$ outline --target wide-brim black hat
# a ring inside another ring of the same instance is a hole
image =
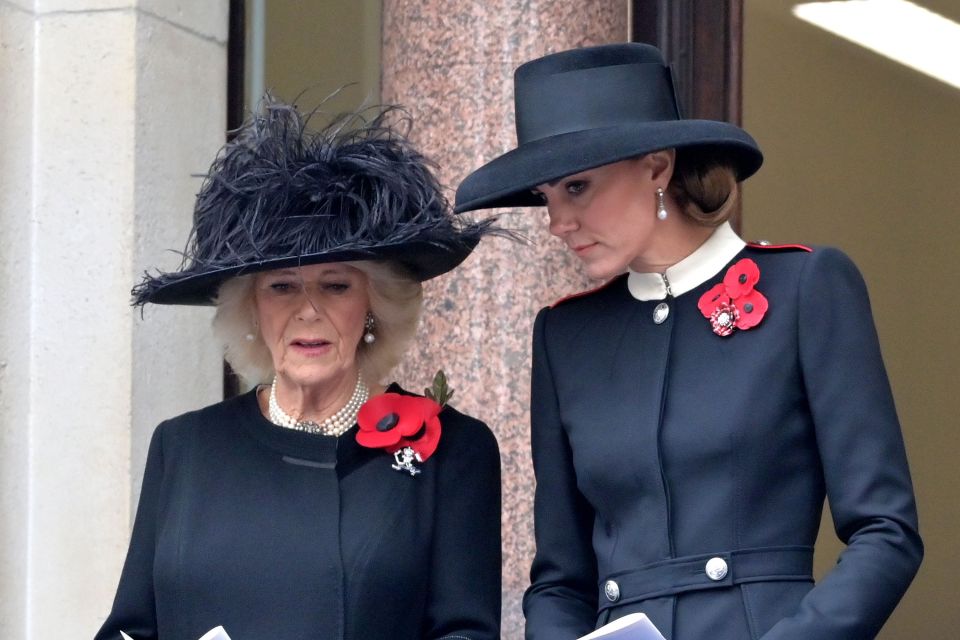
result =
[[[197,305],[213,304],[220,285],[229,278],[269,270],[322,263],[374,260],[393,261],[412,278],[421,281],[443,274],[462,263],[485,234],[500,232],[491,219],[468,223],[453,215],[427,160],[410,145],[398,124],[409,124],[398,109],[379,110],[368,120],[361,113],[339,119],[316,133],[305,128],[309,119],[292,107],[268,98],[261,106],[257,115],[242,126],[233,140],[223,147],[211,167],[196,200],[194,223],[179,271],[146,275],[132,291],[135,306],[147,303]],[[400,123],[392,122],[399,113]]]
[[[541,198],[530,191],[535,186],[593,168],[664,149],[702,147],[729,159],[740,181],[757,172],[764,157],[754,139],[741,128],[722,121],[682,119],[670,70],[657,47],[639,43],[624,43],[569,50],[529,61],[516,69],[514,80],[518,147],[475,170],[463,180],[456,192],[455,212],[463,212],[482,208],[536,206],[542,205]]]

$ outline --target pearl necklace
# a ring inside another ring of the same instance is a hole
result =
[[[269,417],[272,423],[283,427],[320,435],[338,437],[347,431],[355,424],[358,411],[368,398],[369,392],[360,375],[358,375],[356,386],[350,399],[338,412],[319,423],[309,420],[298,420],[289,415],[279,406],[276,396],[277,377],[272,382],[269,400]]]

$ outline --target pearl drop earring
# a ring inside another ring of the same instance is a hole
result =
[[[664,193],[663,189],[658,187],[656,191],[657,201],[657,211],[656,215],[659,220],[665,220],[668,216],[668,212],[665,206],[664,197]]]
[[[366,344],[372,344],[376,341],[376,337],[373,332],[375,325],[374,315],[368,311],[364,325],[365,331],[363,339]]]

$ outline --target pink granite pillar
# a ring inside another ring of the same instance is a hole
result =
[[[529,399],[530,335],[535,312],[563,295],[590,287],[575,262],[546,231],[545,210],[502,211],[501,224],[521,232],[531,241],[526,246],[498,239],[488,240],[457,270],[427,284],[424,314],[417,342],[396,378],[409,389],[421,389],[442,366],[457,394],[452,405],[487,422],[499,438],[504,472],[504,638],[522,638],[521,599],[533,553],[532,499],[534,484],[529,455],[528,409]],[[382,100],[407,106],[416,122],[412,137],[439,164],[441,181],[450,187],[450,199],[457,184],[472,169],[515,146],[512,75],[517,64],[552,51],[627,40],[627,3],[623,0],[487,0],[483,2],[446,2],[442,0],[383,0]]]

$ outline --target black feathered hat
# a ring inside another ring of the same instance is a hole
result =
[[[196,199],[193,226],[179,271],[146,275],[132,291],[134,305],[146,303],[200,305],[212,304],[221,283],[234,276],[299,265],[364,260],[389,260],[400,264],[413,278],[422,281],[446,272],[461,264],[485,234],[500,232],[489,219],[469,224],[454,217],[427,160],[412,147],[401,130],[387,123],[398,115],[408,127],[409,121],[398,107],[377,109],[369,121],[359,112],[340,119],[316,132],[307,130],[307,118],[297,108],[266,97],[255,114],[218,153]]]
[[[569,50],[541,57],[517,67],[514,78],[517,148],[489,162],[466,177],[456,192],[455,212],[495,207],[541,206],[542,200],[530,191],[535,186],[596,167],[667,148],[708,147],[730,158],[740,181],[750,176],[762,165],[762,154],[756,142],[742,129],[726,122],[682,119],[670,71],[657,47],[639,43],[624,43]]]

